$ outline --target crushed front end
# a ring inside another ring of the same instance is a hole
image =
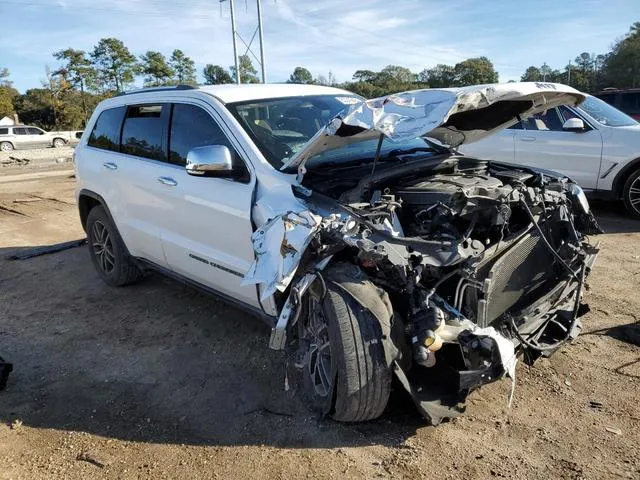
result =
[[[585,282],[598,252],[586,235],[600,231],[580,188],[569,180],[538,172],[458,157],[443,163],[435,172],[391,180],[371,193],[369,202],[348,201],[358,197],[357,189],[342,193],[337,202],[323,195],[309,192],[306,201],[323,217],[311,238],[292,285],[299,297],[301,284],[305,289],[329,262],[351,262],[387,295],[392,308],[388,334],[383,337],[389,365],[425,417],[434,424],[461,413],[466,396],[476,388],[507,376],[514,378],[517,357],[531,365],[538,357],[549,355],[576,336],[580,329],[579,317],[589,310],[581,301],[586,286]],[[281,321],[273,334],[286,336],[287,321]],[[290,314],[295,308],[295,300],[288,306]]]

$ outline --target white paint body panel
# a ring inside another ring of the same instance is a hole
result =
[[[578,107],[573,109],[593,128],[588,131],[579,133],[560,131],[539,131],[508,129],[475,143],[461,146],[459,150],[465,154],[485,159],[489,159],[552,170],[569,176],[586,190],[608,192],[612,191],[614,178],[627,164],[640,157],[640,125],[617,127],[606,126],[599,123]],[[513,143],[513,156],[509,152],[510,139]]]

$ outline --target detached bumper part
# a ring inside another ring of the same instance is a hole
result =
[[[436,354],[436,365],[431,368],[417,368],[403,369],[398,362],[394,362],[394,370],[397,377],[410,395],[422,415],[433,425],[438,425],[443,421],[457,417],[465,411],[464,401],[472,391],[483,385],[499,380],[505,376],[514,378],[515,374],[516,356],[513,343],[490,327],[485,329],[463,330],[458,336],[458,343],[447,343]]]

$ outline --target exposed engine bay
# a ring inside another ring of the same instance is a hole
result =
[[[566,179],[532,171],[458,157],[429,173],[421,173],[374,186],[368,202],[341,203],[342,213],[326,216],[310,241],[297,278],[323,275],[317,266],[328,259],[358,266],[367,278],[387,294],[393,311],[385,348],[401,382],[412,395],[422,413],[435,424],[462,411],[460,404],[473,389],[507,375],[513,377],[518,354],[530,365],[541,355],[547,356],[579,333],[579,318],[588,308],[580,303],[585,279],[599,249],[589,244],[585,233],[600,232],[580,189]],[[322,209],[332,200],[314,192],[308,200]],[[355,192],[347,190],[338,195],[338,200],[351,197]]]
[[[598,249],[589,242],[588,235],[600,232],[581,187],[561,175],[533,168],[490,162],[458,155],[454,149],[465,143],[472,143],[552,106],[580,104],[584,95],[562,84],[526,83],[410,91],[355,103],[318,131],[297,153],[283,160],[281,170],[291,175],[292,202],[275,193],[259,195],[253,211],[258,226],[252,237],[256,258],[242,283],[260,285],[260,300],[270,299],[278,318],[270,339],[271,348],[289,350],[293,370],[301,373],[313,402],[338,420],[360,421],[381,415],[390,390],[391,371],[411,396],[421,412],[433,425],[461,413],[466,396],[477,387],[507,376],[514,381],[517,358],[531,364],[540,356],[548,356],[579,333],[581,317],[589,308],[581,302]]]

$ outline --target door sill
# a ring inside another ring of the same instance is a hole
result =
[[[197,289],[209,295],[211,295],[258,318],[267,324],[271,328],[275,327],[277,318],[267,314],[263,311],[251,305],[249,305],[233,297],[191,279],[143,258],[135,257],[136,261],[141,264],[142,268],[147,268],[158,272],[179,282]]]

